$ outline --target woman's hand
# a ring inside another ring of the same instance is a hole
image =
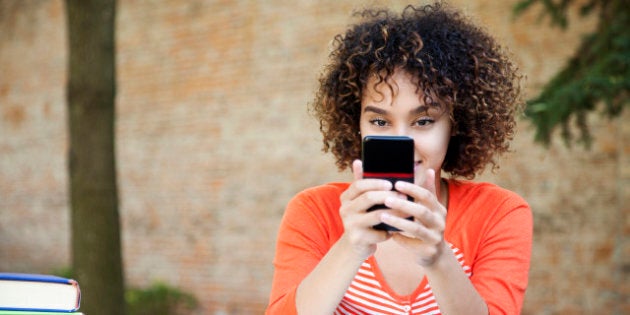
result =
[[[341,205],[339,210],[344,226],[344,233],[338,241],[332,246],[315,267],[299,284],[295,296],[295,308],[299,314],[333,314],[364,260],[375,252],[377,243],[387,240],[391,236],[386,232],[373,229],[372,227],[380,222],[380,213],[387,210],[377,210],[368,212],[367,209],[377,204],[383,204],[387,197],[399,197],[403,195],[392,190],[392,185],[389,181],[373,179],[363,179],[362,165],[361,161],[355,161],[353,165],[354,181],[340,197]]]
[[[387,240],[391,235],[385,231],[377,230],[372,227],[375,225],[381,223],[381,214],[391,210],[376,210],[367,212],[367,209],[378,204],[384,204],[385,200],[389,198],[395,199],[402,198],[407,198],[392,190],[392,185],[388,180],[374,179],[363,179],[362,162],[359,160],[355,160],[352,165],[354,177],[354,181],[345,192],[340,195],[341,202],[340,213],[344,227],[344,234],[342,238],[350,243],[351,248],[360,256],[364,259],[368,257],[375,252],[377,243]]]
[[[397,210],[413,217],[413,221],[404,219],[386,212],[380,213],[381,221],[402,230],[393,234],[393,239],[401,245],[416,254],[417,262],[424,267],[429,267],[435,263],[447,247],[444,238],[444,232],[446,221],[446,209],[439,201],[436,194],[435,179],[435,172],[427,169],[423,186],[400,181],[396,183],[395,187],[397,191],[412,197],[415,201],[409,201],[405,199],[387,197],[384,202],[387,207]]]

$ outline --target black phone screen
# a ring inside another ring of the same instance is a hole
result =
[[[414,164],[414,143],[412,138],[401,136],[366,136],[363,140],[362,155],[364,178],[379,178],[388,179],[392,181],[401,180],[409,181],[413,182]]]
[[[376,178],[388,180],[393,184],[397,181],[401,181],[414,182],[414,143],[412,138],[401,136],[367,136],[363,139],[362,148],[363,178]],[[376,230],[398,231],[397,228],[381,223],[374,226]],[[379,209],[384,209],[388,208],[381,204],[377,204],[366,210],[371,211]],[[410,217],[407,219],[411,220],[414,218]],[[413,200],[409,196],[408,200]]]

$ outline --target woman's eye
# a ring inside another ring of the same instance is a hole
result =
[[[415,125],[420,126],[425,126],[430,124],[434,122],[434,120],[429,118],[421,118],[423,119],[418,119],[415,123]]]
[[[382,119],[372,119],[374,120],[370,120],[370,123],[377,126],[382,127],[386,126],[388,122]]]

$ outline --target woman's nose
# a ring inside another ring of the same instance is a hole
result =
[[[397,127],[396,129],[395,127],[394,134],[396,136],[410,136],[407,128],[405,127]]]

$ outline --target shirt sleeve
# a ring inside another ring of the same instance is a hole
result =
[[[300,193],[289,202],[279,228],[274,265],[275,269],[268,308],[265,314],[297,314],[295,302],[295,298],[298,285],[315,267],[327,252],[337,238],[331,231],[338,230],[340,224],[331,213],[338,210],[339,205],[338,196],[325,196],[330,198],[321,197],[323,189],[319,189],[319,194],[315,194],[312,190]]]
[[[487,304],[490,315],[503,314],[516,315],[520,314],[527,285],[530,262],[533,228],[533,219],[531,210],[528,204],[520,197],[516,196],[503,201],[499,206],[502,210],[497,212],[487,220],[483,229],[483,240],[481,244],[474,263],[471,281]]]

